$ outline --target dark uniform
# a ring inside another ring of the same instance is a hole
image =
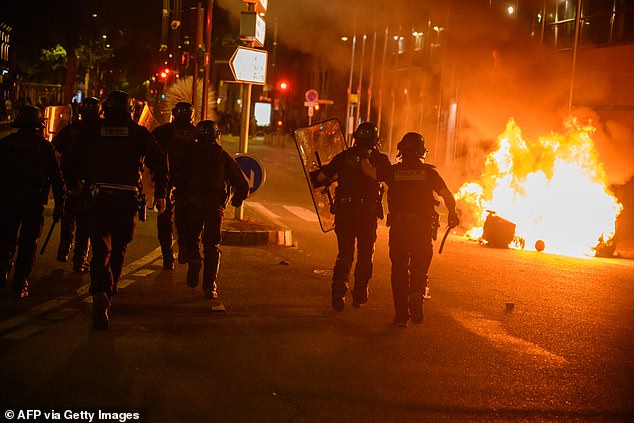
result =
[[[436,202],[434,191],[442,196],[449,211],[449,223],[451,227],[457,226],[458,220],[455,210],[455,202],[444,181],[433,166],[422,162],[425,155],[424,141],[421,135],[409,132],[397,146],[403,158],[401,162],[387,167],[376,167],[376,176],[379,181],[385,181],[388,186],[388,213],[390,259],[392,263],[391,280],[395,311],[395,323],[401,326],[406,326],[411,314],[412,320],[416,323],[421,323],[423,319],[423,300],[428,280],[427,274],[433,255],[432,240],[435,236],[437,220],[435,209]]]
[[[42,233],[44,221],[44,207],[48,201],[49,192],[52,185],[55,202],[54,219],[59,220],[62,216],[64,197],[64,186],[57,158],[53,147],[41,134],[42,127],[40,110],[33,106],[24,106],[20,111],[13,125],[18,131],[0,140],[0,287],[5,285],[13,264],[13,257],[17,248],[12,287],[14,295],[19,298],[28,297],[28,279],[36,258],[37,240]]]
[[[60,164],[66,186],[67,194],[64,209],[64,214],[60,223],[60,240],[57,255],[57,261],[66,262],[74,243],[73,270],[79,272],[87,272],[89,268],[88,260],[89,240],[88,227],[80,196],[81,187],[77,175],[73,175],[73,169],[77,167],[72,161],[78,159],[82,144],[86,142],[89,133],[95,130],[90,127],[96,125],[99,118],[99,111],[100,103],[98,99],[91,97],[82,102],[81,119],[71,123],[65,127],[53,138],[52,142],[60,157]]]
[[[203,120],[196,127],[196,142],[193,147],[191,157],[187,167],[185,186],[183,188],[183,207],[176,212],[182,214],[182,219],[176,220],[179,237],[179,261],[188,262],[187,285],[193,288],[198,285],[202,261],[199,248],[199,243],[202,237],[204,259],[203,280],[203,291],[206,298],[217,299],[217,288],[216,281],[220,259],[221,226],[229,194],[229,186],[235,190],[231,199],[231,204],[238,208],[249,193],[249,184],[234,159],[215,141],[220,137],[215,121]]]
[[[173,237],[173,225],[175,209],[179,208],[180,199],[179,194],[182,190],[182,177],[184,168],[191,157],[191,149],[194,143],[194,131],[195,127],[191,122],[193,107],[190,103],[179,102],[172,111],[174,121],[160,126],[151,133],[167,155],[170,174],[168,192],[169,193],[165,211],[157,217],[157,223],[158,237],[163,257],[163,269],[169,270],[174,268],[174,255],[172,247]],[[176,212],[178,220],[181,214]]]
[[[327,164],[321,168],[321,172],[328,180],[336,177],[338,184],[335,196],[335,231],[338,243],[338,254],[333,271],[332,288],[332,307],[337,311],[342,311],[344,307],[344,300],[348,287],[349,274],[354,260],[355,240],[357,245],[357,260],[354,272],[353,306],[360,306],[368,301],[368,283],[372,275],[374,246],[376,241],[377,218],[382,216],[382,209],[380,187],[378,182],[364,174],[360,164],[361,158],[369,156],[371,163],[376,166],[388,167],[390,163],[387,156],[376,149],[378,138],[378,131],[375,125],[366,122],[361,124],[353,134],[356,141],[354,146],[338,154]]]
[[[118,280],[122,271],[127,245],[132,241],[135,228],[135,216],[140,206],[144,208],[146,204],[139,204],[139,197],[141,189],[141,179],[144,163],[152,171],[155,188],[155,198],[160,200],[159,213],[164,208],[167,182],[167,164],[165,155],[147,129],[135,123],[131,118],[129,112],[129,97],[125,92],[113,91],[104,104],[104,119],[100,120],[86,142],[83,160],[77,162],[84,165],[80,173],[87,191],[89,229],[93,253],[90,268],[91,280],[90,291],[93,296],[93,324],[96,329],[105,330],[108,326],[108,313],[111,297],[116,293]]]

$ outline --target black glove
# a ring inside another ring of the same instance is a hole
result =
[[[53,210],[53,219],[56,221],[62,220],[61,219],[64,213],[63,212],[63,205],[59,204],[55,204],[55,206]]]
[[[238,208],[242,206],[243,201],[238,199],[234,197],[232,197],[231,201],[231,205],[236,208]]]
[[[325,183],[323,182],[318,181],[318,176],[321,171],[318,169],[309,172],[309,176],[312,187],[316,189],[321,187],[325,185]]]
[[[456,213],[450,213],[448,217],[448,224],[450,228],[453,228],[458,226],[460,222],[458,217]]]

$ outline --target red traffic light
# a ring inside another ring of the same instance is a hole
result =
[[[279,86],[280,90],[285,91],[289,88],[289,85],[287,81],[281,81],[279,84]]]
[[[169,68],[165,68],[160,74],[160,76],[163,80],[164,79],[169,75],[170,71],[170,69]]]

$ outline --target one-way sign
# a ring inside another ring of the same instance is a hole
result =
[[[230,68],[236,81],[240,82],[264,85],[266,81],[266,73],[268,52],[265,50],[261,50],[239,46],[235,51],[229,61]]]

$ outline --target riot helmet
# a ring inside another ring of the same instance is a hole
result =
[[[127,92],[116,90],[110,93],[107,98],[103,106],[104,113],[106,117],[119,116],[129,116],[131,112],[131,99]]]
[[[93,121],[99,119],[100,109],[100,100],[94,97],[88,97],[82,102],[81,107],[81,111],[80,113],[83,121]]]
[[[193,117],[194,112],[193,105],[187,102],[178,102],[172,110],[172,115],[175,121],[181,122],[185,122],[190,123]]]
[[[197,140],[204,141],[209,141],[213,142],[217,141],[221,134],[215,121],[209,120],[201,120],[197,125],[195,129],[195,136]]]
[[[16,128],[25,129],[41,129],[44,127],[41,110],[37,107],[31,105],[27,105],[21,107],[16,118],[12,124],[12,127]]]
[[[369,122],[362,122],[353,133],[353,137],[355,140],[355,145],[359,145],[363,147],[372,148],[377,147],[379,139],[378,134],[378,130],[377,126]]]
[[[421,134],[413,132],[409,132],[403,136],[402,140],[398,143],[397,148],[399,152],[398,156],[413,154],[420,158],[424,158],[428,151],[425,147],[425,142],[424,138]]]

